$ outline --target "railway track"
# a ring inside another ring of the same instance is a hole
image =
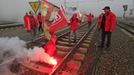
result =
[[[87,56],[89,55],[87,55],[90,51],[90,58],[91,56],[90,62],[91,63],[87,65],[90,65],[95,57],[95,53],[91,50],[89,50],[91,43],[92,38],[94,34],[92,33],[94,33],[93,30],[95,26],[96,25],[93,25],[90,30],[85,33],[76,44],[77,45],[74,45],[70,50],[70,46],[69,48],[61,47],[59,48],[65,50],[63,51],[68,53],[67,54],[63,59],[53,70],[50,74],[51,75],[84,75],[82,71],[79,69],[83,68],[83,65],[88,62],[85,62]]]
[[[32,48],[34,46],[43,46],[41,45],[45,43],[43,42],[47,42],[47,41],[44,36],[43,34],[42,36],[38,37],[35,41],[35,43],[32,43],[31,41],[27,43],[27,48]],[[65,28],[62,29],[64,30],[58,31],[54,34],[56,34],[58,38],[58,40],[61,40],[59,38],[63,38],[63,36],[69,37],[68,36],[70,32],[70,28],[69,27],[65,27]],[[79,26],[80,28],[84,28],[82,27],[88,23],[85,23],[87,22],[83,23],[80,25]],[[68,40],[66,38],[62,40]]]
[[[30,42],[31,41],[31,37],[30,33],[29,33],[25,30],[23,26],[20,27],[20,26],[16,27],[9,27],[1,29],[0,30],[0,35],[1,33],[0,37],[16,37],[16,36],[23,40],[27,42]],[[56,31],[56,33],[55,34],[59,36],[67,31],[69,31],[69,26],[65,25],[67,26],[63,27],[63,29]],[[42,38],[42,36],[39,35],[41,35],[41,32],[37,32],[36,38],[38,39],[36,40],[40,39],[40,36]],[[43,41],[41,40],[41,42],[45,42]],[[37,45],[35,46],[38,46],[38,42]],[[82,24],[84,24],[83,22]],[[4,24],[4,26],[5,26],[5,25]],[[81,25],[80,24],[80,26],[81,26]],[[39,40],[39,42],[40,42],[40,41]],[[28,46],[29,46],[29,45],[28,44]],[[31,45],[30,44],[30,46],[31,46]]]
[[[87,55],[86,54],[90,52],[91,52],[91,64],[94,58],[95,53],[93,51],[89,50],[94,31],[94,29],[95,25],[91,26],[91,28],[88,32],[88,28],[87,25],[83,25],[85,26],[82,26],[80,30],[78,30],[79,33],[77,39],[78,40],[75,44],[75,42],[69,43],[69,31],[59,36],[58,35],[57,47],[58,51],[55,57],[56,57],[56,58],[58,62],[59,63],[55,66],[52,66],[45,63],[29,62],[30,63],[20,62],[22,60],[15,60],[13,64],[12,63],[11,71],[12,71],[20,75],[63,75],[67,73],[69,74],[67,75],[81,75],[80,72],[78,72],[84,63],[84,60],[88,58],[86,58]]]
[[[131,34],[134,35],[134,26],[126,24],[126,23],[119,22],[117,23],[119,27],[125,30]]]
[[[13,24],[15,23],[12,24],[0,25],[0,30],[3,29],[11,28],[16,27],[22,27],[24,25],[22,24]]]

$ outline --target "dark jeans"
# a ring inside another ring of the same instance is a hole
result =
[[[88,22],[88,28],[90,29],[92,22]]]
[[[34,28],[33,28],[30,33],[31,33],[31,34],[32,39],[31,37],[33,43],[35,40],[37,31],[36,30],[38,29]]]
[[[105,38],[107,38],[107,42],[106,46],[109,47],[111,43],[111,34],[113,34],[109,31],[106,31],[102,30],[101,41],[101,46],[104,46],[105,40]]]
[[[42,31],[43,32],[42,22],[39,22],[39,32]]]

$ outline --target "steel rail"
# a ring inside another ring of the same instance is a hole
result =
[[[89,31],[84,34],[84,35],[76,44],[68,53],[59,64],[55,66],[55,67],[51,73],[48,75],[56,75],[56,73],[60,71],[61,67],[65,65],[65,64],[73,54],[78,47],[80,46],[81,42],[83,42],[84,38],[86,38],[88,34],[92,31],[96,24],[94,25],[92,25],[89,30]]]
[[[19,24],[15,25],[0,25],[0,29],[2,29],[14,27],[19,27],[24,25],[22,24]]]
[[[121,28],[125,30],[131,34],[134,35],[134,32],[132,31],[127,27],[126,28],[124,24],[121,24],[117,23],[117,25]],[[126,25],[132,28],[134,28],[134,27],[130,25]]]

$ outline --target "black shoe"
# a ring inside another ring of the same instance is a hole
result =
[[[105,46],[101,45],[97,47],[102,48]]]

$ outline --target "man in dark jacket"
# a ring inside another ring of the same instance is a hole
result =
[[[40,31],[43,32],[43,28],[42,21],[42,16],[40,11],[37,16],[37,19],[39,24],[39,28],[38,29],[40,33]]]
[[[110,47],[111,41],[111,35],[115,27],[116,23],[116,15],[112,12],[111,11],[109,6],[107,6],[103,9],[105,13],[102,18],[101,26],[100,26],[102,31],[101,44],[99,47],[102,48],[104,47],[105,39],[107,36],[107,42],[106,46],[107,48]]]

